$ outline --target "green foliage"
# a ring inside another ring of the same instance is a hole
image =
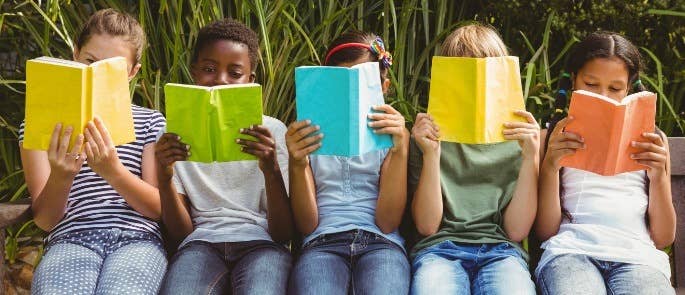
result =
[[[121,0],[80,1],[60,0],[0,0],[0,201],[26,197],[17,144],[17,129],[23,117],[24,103],[24,66],[27,59],[43,55],[71,58],[73,48],[73,39],[81,24],[97,9],[112,7],[136,16],[146,31],[150,44],[143,56],[141,73],[132,81],[133,102],[151,108],[164,110],[163,85],[168,82],[190,83],[189,59],[199,28],[216,19],[230,17],[240,20],[257,31],[261,38],[261,63],[258,70],[258,82],[263,85],[265,112],[288,123],[295,117],[294,102],[294,67],[319,64],[329,42],[345,30],[354,28],[376,32],[385,39],[395,59],[391,72],[392,88],[387,100],[405,115],[410,125],[416,113],[426,109],[431,57],[436,54],[440,43],[453,29],[466,22],[475,21],[490,24],[498,29],[513,53],[521,57],[522,75],[527,107],[542,123],[551,111],[555,84],[569,48],[585,34],[601,28],[621,32],[639,46],[650,67],[643,77],[648,86],[659,93],[658,125],[670,135],[682,134],[684,123],[685,70],[683,66],[685,47],[685,2],[676,0],[636,1],[595,1],[573,0],[530,1],[376,0],[372,1],[350,0],[263,0],[241,1],[199,0],[182,1],[178,0],[145,1]],[[35,233],[31,230],[15,230],[10,237],[17,240],[22,232]]]

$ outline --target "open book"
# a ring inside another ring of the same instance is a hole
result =
[[[71,126],[75,129],[71,138],[70,149],[74,143],[78,134],[82,133],[86,124],[96,116],[100,117],[106,126],[115,145],[120,145],[134,141],[135,137],[128,80],[127,64],[125,58],[117,57],[101,60],[88,65],[72,61],[48,57],[41,57],[27,61],[25,125],[25,137],[23,143],[24,149],[47,150],[53,130],[56,124],[61,122],[64,127]]]
[[[235,142],[237,138],[256,140],[239,132],[240,128],[248,128],[252,125],[262,124],[262,92],[260,84],[237,84],[209,87],[169,83],[165,85],[167,132],[177,133],[182,139],[181,140],[191,146],[191,155],[188,160],[199,162],[222,162],[246,160],[256,160],[254,156],[244,153],[240,150],[241,146]]]
[[[368,127],[368,114],[373,112],[372,106],[384,104],[378,62],[367,62],[351,67],[313,66],[305,66],[296,68],[295,73],[297,120],[310,119],[313,125],[319,125],[324,136],[321,147],[313,154],[326,155],[349,156],[360,155],[375,150],[392,147],[392,139],[390,135],[380,135],[373,133],[372,128]]]
[[[503,123],[520,121],[525,123],[525,119],[514,114],[514,111],[525,109],[520,76],[518,58],[513,56],[481,58],[449,57],[436,56],[432,58],[431,78],[429,96],[428,113],[435,118],[435,122],[440,128],[441,140],[445,141],[472,144],[481,144],[501,142],[505,141],[503,134]]]
[[[603,175],[613,175],[625,172],[647,169],[638,163],[629,156],[642,151],[631,146],[631,141],[647,141],[641,134],[647,132],[655,132],[656,94],[646,91],[637,93],[627,96],[619,102],[604,96],[583,90],[573,91],[570,106],[569,113],[574,119],[566,126],[565,130],[582,136],[586,145],[586,149],[579,149],[572,155],[562,158],[560,164],[565,167],[570,167],[584,170]]]

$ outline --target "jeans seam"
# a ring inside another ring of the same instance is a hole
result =
[[[211,282],[210,283],[207,288],[205,294],[212,294],[211,291],[214,290],[219,281],[228,273],[228,270],[226,270],[219,275]]]

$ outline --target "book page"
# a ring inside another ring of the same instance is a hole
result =
[[[478,88],[479,80],[477,76],[478,70],[478,64],[477,59],[471,58],[434,56],[432,60],[431,77],[427,112],[433,117],[440,130],[442,141],[466,143],[479,143],[477,134],[479,133],[478,122],[482,120],[482,114],[478,115],[478,99],[483,100],[482,95],[479,99],[479,92]]]
[[[625,110],[624,127],[623,125],[622,135],[618,149],[618,159],[616,169],[616,173],[620,173],[632,171],[643,170],[647,167],[639,164],[635,160],[630,158],[630,154],[644,152],[643,150],[632,147],[631,141],[646,142],[650,142],[641,134],[647,132],[652,133],[656,132],[655,120],[656,114],[656,102],[657,98],[656,94],[644,91],[634,96],[633,99],[627,100],[628,104],[624,106]]]
[[[341,67],[330,67],[324,66],[318,67],[296,67],[295,74],[296,106],[297,114],[297,120],[311,120],[312,124],[320,126],[320,132],[324,134],[321,147],[313,153],[319,155],[330,155],[347,156],[351,155],[350,146],[351,123],[350,118],[352,112],[357,113],[356,109],[350,109],[350,103],[359,92],[352,93],[352,83],[358,84],[356,80],[352,80],[351,68]]]
[[[357,134],[351,134],[359,139],[350,146],[356,150],[355,155],[360,155],[372,151],[393,147],[392,137],[387,134],[377,134],[373,132],[373,128],[368,126],[369,121],[368,115],[376,112],[371,108],[375,105],[381,105],[385,103],[380,78],[380,70],[378,62],[368,62],[352,67],[358,71],[358,89],[357,102],[352,104],[350,108],[355,108],[359,111],[355,113],[356,117],[352,116],[351,121],[357,121],[356,128],[352,128],[352,132],[356,130]]]
[[[131,105],[132,106],[129,88],[127,64],[125,58],[113,58],[94,63],[89,67],[90,77],[92,83],[90,89],[91,93],[89,97],[92,108],[90,112],[86,115],[86,120],[91,120],[96,116],[100,117],[103,121],[110,134],[112,141],[116,146],[136,141],[135,133]]]
[[[210,103],[211,92],[204,89],[200,89],[196,87],[186,87],[193,85],[173,84],[166,84],[164,89],[165,93],[167,128],[167,132],[176,134],[180,136],[182,141],[190,146],[191,155],[188,160],[192,161],[209,163],[214,161],[214,148],[212,143],[211,122],[216,116],[216,111]]]
[[[523,94],[520,75],[520,71],[517,57],[508,56],[504,57],[487,58],[483,59],[485,70],[482,75],[483,79],[478,87],[484,90],[485,94],[484,105],[484,113],[481,118],[483,128],[483,132],[479,137],[479,143],[493,143],[505,141],[503,134],[504,127],[503,124],[507,122],[526,122],[526,119],[513,113],[517,110],[525,110]]]
[[[78,134],[82,133],[85,123],[82,118],[85,111],[86,81],[86,72],[84,68],[68,67],[63,65],[40,62],[29,60],[26,65],[26,80],[25,137],[22,144],[25,149],[36,150],[47,150],[56,123],[62,123],[63,129],[70,125],[73,129],[69,151],[75,142]]]
[[[53,64],[57,64],[62,65],[67,67],[84,68],[88,67],[88,65],[75,61],[62,59],[51,57],[45,56],[43,56],[32,60],[35,62]]]
[[[256,83],[245,87],[230,87],[218,89],[212,92],[210,99],[211,106],[215,111],[214,115],[211,119],[215,122],[210,123],[209,134],[213,141],[215,155],[214,157],[215,161],[222,162],[246,160],[258,160],[255,156],[245,153],[240,150],[241,146],[236,143],[236,139],[241,138],[256,141],[256,138],[242,134],[238,131],[242,128],[248,128],[253,125],[262,125],[262,87]]]

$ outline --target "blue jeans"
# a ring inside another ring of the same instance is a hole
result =
[[[536,294],[535,286],[531,279],[527,264],[517,249],[508,243],[486,244],[464,244],[445,241],[420,251],[413,262],[412,294],[425,294],[429,295],[444,294]]]
[[[556,257],[551,260],[541,269],[537,278],[538,285],[542,294],[676,294],[667,277],[658,270],[648,266],[604,261],[594,259],[585,255],[571,254],[564,254]]]
[[[160,294],[284,294],[287,287],[288,278],[292,263],[291,253],[283,246],[271,241],[258,240],[254,241],[223,243],[212,243],[201,241],[193,241],[183,246],[172,258],[170,267],[163,284]]]
[[[305,245],[299,259],[295,265],[291,277],[289,294],[325,294],[329,295],[338,294],[344,295],[351,294],[408,294],[410,270],[408,260],[403,249],[394,243],[379,235],[361,230],[354,230],[346,232],[320,235]]]
[[[167,264],[166,254],[157,236],[149,233],[116,229],[100,229],[98,230],[87,230],[68,233],[51,241],[47,248],[46,252],[36,270],[32,282],[32,294],[119,294],[123,293],[132,294],[157,294],[166,270]]]

